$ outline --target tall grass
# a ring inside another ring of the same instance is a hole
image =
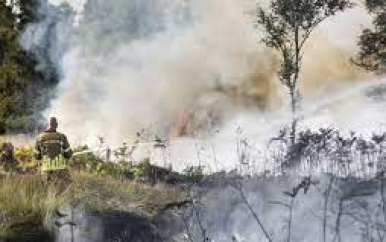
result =
[[[187,194],[181,188],[164,185],[159,184],[155,186],[148,185],[140,182],[115,179],[109,176],[95,174],[91,174],[86,172],[74,172],[72,174],[73,182],[66,195],[71,197],[70,200],[74,203],[82,204],[94,210],[118,210],[135,213],[150,218],[156,215],[166,206],[186,200]]]
[[[13,237],[21,235],[19,234],[34,236],[39,234],[43,231],[46,224],[52,216],[54,210],[66,201],[64,194],[60,194],[58,190],[55,186],[45,183],[40,176],[27,176],[23,177],[9,176],[4,176],[0,178],[0,237]]]
[[[179,189],[161,185],[151,186],[136,182],[119,180],[110,177],[82,172],[71,172],[72,183],[64,190],[57,186],[48,183],[39,175],[17,176],[4,176],[0,177],[0,238],[10,238],[21,235],[31,237],[39,235],[51,223],[56,211],[60,206],[65,205],[80,204],[88,209],[101,211],[110,210],[116,210],[135,213],[150,218],[154,216],[165,207],[173,203],[177,203],[186,199],[184,193]]]

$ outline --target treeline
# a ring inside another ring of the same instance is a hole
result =
[[[27,133],[32,132],[38,128],[41,117],[39,113],[43,110],[48,101],[50,90],[56,85],[57,81],[56,75],[50,70],[36,70],[37,59],[33,53],[24,50],[21,45],[20,40],[21,35],[29,24],[39,21],[40,18],[38,9],[40,2],[39,0],[0,0],[0,134],[9,133]]]

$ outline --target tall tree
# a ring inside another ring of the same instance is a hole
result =
[[[7,119],[14,111],[15,107],[21,100],[20,90],[23,88],[24,83],[20,82],[18,78],[20,69],[16,62],[18,54],[18,49],[16,40],[18,35],[16,27],[16,16],[13,11],[13,7],[2,0],[0,3],[0,39],[1,51],[0,55],[1,59],[0,72],[0,133],[4,133],[6,128],[6,123]]]
[[[39,5],[37,0],[16,0],[10,1],[4,0],[0,0],[0,134],[7,132],[29,132],[34,130],[38,122],[36,115],[41,98],[37,98],[38,91],[45,79],[45,74],[35,68],[37,62],[35,55],[22,49],[19,38],[29,23],[37,22]]]
[[[349,0],[272,0],[268,8],[258,7],[258,12],[257,16],[258,23],[265,31],[265,36],[262,41],[268,46],[278,51],[281,57],[281,66],[278,73],[281,83],[287,87],[291,100],[291,108],[293,116],[290,137],[292,144],[296,141],[296,128],[299,117],[299,99],[300,95],[298,91],[298,81],[302,63],[302,58],[304,54],[304,48],[307,41],[317,26],[329,17],[334,15],[338,12],[342,11],[351,6]]]
[[[386,73],[386,0],[366,0],[366,6],[368,10],[373,17],[373,28],[364,30],[359,40],[360,51],[356,63],[370,71],[374,71],[380,73]]]

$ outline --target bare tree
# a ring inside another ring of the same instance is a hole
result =
[[[240,182],[236,182],[232,184],[230,184],[230,185],[239,192],[243,203],[245,204],[250,212],[257,223],[259,227],[263,233],[265,237],[268,242],[272,242],[273,241],[268,231],[264,225],[261,219],[254,209],[253,208],[245,194],[241,183]]]
[[[288,89],[291,100],[291,108],[293,116],[290,135],[291,143],[295,143],[296,135],[296,125],[299,118],[299,100],[300,96],[298,90],[298,82],[304,51],[305,44],[310,37],[312,33],[319,24],[329,17],[334,15],[338,12],[342,11],[351,6],[349,0],[272,0],[268,9],[263,8],[259,6],[258,9],[257,19],[258,25],[262,26],[266,33],[265,37],[263,41],[266,45],[278,51],[281,57],[281,66],[278,74],[280,80]]]

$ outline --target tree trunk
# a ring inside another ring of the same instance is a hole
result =
[[[291,107],[292,115],[292,120],[290,134],[290,139],[291,145],[295,145],[294,144],[296,140],[297,122],[297,102],[294,88],[290,88]]]

